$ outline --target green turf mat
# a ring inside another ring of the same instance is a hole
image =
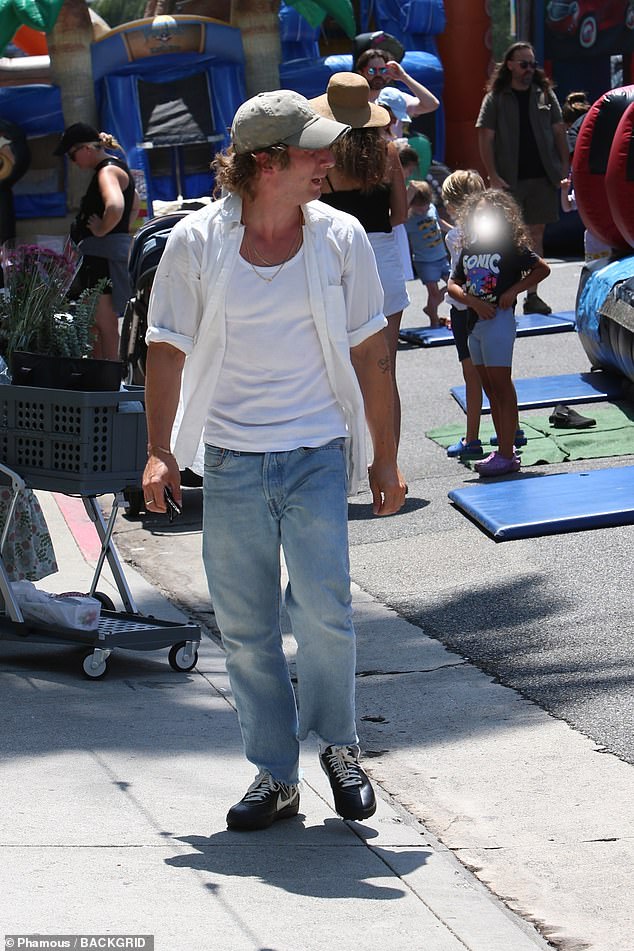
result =
[[[634,405],[621,403],[583,413],[596,419],[596,426],[586,429],[561,429],[553,427],[546,417],[533,416],[520,418],[520,425],[524,430],[528,444],[521,449],[523,466],[528,466],[578,460],[634,455]],[[425,435],[445,449],[465,434],[464,420],[428,431]],[[495,432],[490,419],[482,419],[480,431],[485,456],[490,438]],[[464,464],[471,468],[478,459],[464,460]]]

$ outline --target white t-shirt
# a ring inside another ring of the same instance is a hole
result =
[[[462,250],[463,240],[462,232],[457,226],[449,230],[445,235],[445,244],[449,252],[451,272],[453,272],[459,259]],[[458,310],[468,310],[467,305],[456,300],[447,293],[444,298],[448,304]]]
[[[207,416],[204,434],[205,443],[230,449],[251,452],[283,452],[303,446],[316,447],[348,434],[343,412],[336,400],[328,379],[323,354],[310,308],[303,248],[282,267],[253,267],[240,255],[228,284],[225,310],[226,328],[226,346],[218,381]],[[267,283],[262,277],[274,278]]]

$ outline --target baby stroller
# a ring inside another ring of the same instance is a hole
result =
[[[155,273],[171,230],[178,221],[190,212],[180,211],[151,219],[139,229],[133,239],[128,264],[128,269],[133,295],[127,304],[124,314],[120,337],[120,359],[124,365],[124,383],[140,385],[144,385],[147,348],[145,341],[149,300]]]
[[[144,386],[147,350],[145,339],[147,323],[149,300],[155,273],[171,230],[180,219],[190,211],[180,211],[150,220],[138,230],[132,242],[128,266],[133,295],[127,304],[124,314],[120,337],[120,359],[124,365],[124,382],[130,385]],[[128,514],[136,517],[144,506],[143,492],[136,488],[128,488],[123,491]],[[202,478],[189,468],[180,473],[183,486],[196,487],[202,486]]]

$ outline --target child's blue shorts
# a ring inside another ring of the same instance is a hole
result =
[[[424,283],[430,283],[448,279],[450,271],[448,258],[444,257],[439,259],[431,261],[413,261],[413,268],[418,278]]]
[[[478,319],[468,338],[469,351],[474,365],[493,367],[511,367],[516,330],[514,308],[502,309],[498,308],[494,317],[488,320]]]

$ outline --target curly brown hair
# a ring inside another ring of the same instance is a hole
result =
[[[260,173],[254,152],[242,153],[236,153],[231,146],[224,152],[217,153],[210,165],[215,177],[214,195],[218,196],[223,188],[242,197],[254,198],[256,193],[256,186]],[[270,155],[273,162],[281,169],[287,168],[291,162],[287,145],[280,144],[264,149],[258,150],[258,154],[264,152]]]
[[[334,154],[337,168],[350,178],[360,183],[360,191],[369,192],[385,179],[387,167],[387,143],[380,128],[360,128],[350,130],[334,142],[331,148]]]
[[[460,207],[458,213],[458,222],[463,234],[468,235],[472,232],[471,224],[476,211],[486,205],[494,211],[498,212],[506,224],[508,237],[516,250],[521,250],[531,246],[531,240],[526,226],[523,219],[520,207],[514,198],[506,191],[495,189],[488,189],[482,192],[477,192],[467,197]]]

